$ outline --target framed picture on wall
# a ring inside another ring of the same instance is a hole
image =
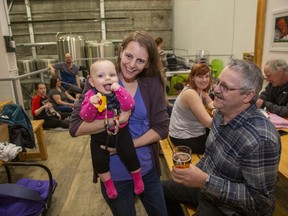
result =
[[[288,8],[286,9],[273,12],[272,19],[273,17],[273,23],[272,21],[273,26],[272,30],[273,34],[271,48],[272,51],[288,51]]]

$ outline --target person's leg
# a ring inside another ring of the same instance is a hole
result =
[[[43,129],[44,127],[44,129],[57,128],[55,127],[69,128],[69,123],[65,121],[59,119],[51,116],[50,116],[44,119]]]
[[[118,192],[118,195],[116,199],[109,199],[107,195],[105,187],[101,181],[101,191],[104,198],[109,207],[112,212],[113,216],[136,216],[136,213],[134,199],[135,201],[133,187],[133,182],[134,181],[131,180],[127,181],[115,181],[114,183],[116,188]]]
[[[145,188],[144,192],[143,193],[139,195],[141,201],[148,215],[154,215],[159,216],[157,215],[165,216],[168,214],[167,213],[164,196],[159,175],[157,173],[153,168],[152,170],[143,176],[142,176]]]
[[[70,122],[68,120],[72,113],[70,112],[59,112],[60,116],[61,114],[61,119]]]
[[[105,173],[110,171],[109,165],[110,161],[110,159],[109,155],[110,155],[109,151],[100,148],[101,145],[105,145],[106,143],[107,134],[106,131],[103,131],[103,132],[96,134],[91,135],[90,144],[90,149],[92,161],[93,168],[94,172],[99,173]]]
[[[144,190],[144,185],[141,173],[141,169],[140,168],[135,171],[131,172],[131,174],[134,184],[134,193],[137,195],[141,194]]]
[[[196,210],[196,215],[199,216],[205,216],[209,215],[218,216],[225,216],[225,214],[221,211],[219,209],[216,205],[213,205],[209,202],[201,197],[201,194],[199,198],[199,203]]]
[[[117,191],[114,184],[113,180],[112,180],[110,172],[107,172],[103,173],[98,173],[99,179],[100,177],[101,182],[103,182],[105,186],[107,195],[110,199],[115,199],[118,195]]]
[[[144,191],[144,185],[141,174],[140,165],[139,159],[138,159],[131,134],[130,134],[128,125],[120,129],[116,137],[115,136],[116,142],[120,144],[118,146],[116,143],[116,149],[119,156],[124,165],[125,165],[130,172],[134,183],[134,190],[135,194],[139,195],[140,194]]]
[[[181,216],[181,215],[185,216],[182,210],[181,204],[184,204],[189,205],[195,208],[197,207],[200,193],[199,189],[195,188],[188,188],[171,180],[165,180],[167,181],[162,181],[162,185],[166,204],[168,215],[172,216],[177,215]]]
[[[68,129],[69,127],[69,122],[63,121],[65,120],[57,119],[56,120],[54,123],[55,123],[55,128],[58,127],[64,128]]]
[[[124,165],[125,165],[130,172],[133,171],[138,170],[140,167],[140,163],[138,157],[136,153],[136,150],[134,146],[133,140],[129,131],[129,129],[128,125],[119,130],[118,134],[116,136],[112,136],[112,139],[114,139],[116,144],[116,149],[119,156]]]
[[[81,88],[76,85],[70,84],[71,85],[67,88],[66,89],[71,95],[71,93],[74,94],[82,94],[82,88]]]
[[[58,112],[70,112],[70,114],[73,110],[70,106],[64,105],[59,105],[54,109]]]
[[[111,177],[109,166],[110,160],[110,155],[109,151],[100,148],[101,145],[105,145],[107,138],[108,134],[106,132],[102,132],[102,133],[91,135],[90,145],[92,161],[93,165],[94,172],[97,173],[100,178],[101,182],[103,182],[105,186],[107,195],[110,199],[114,199],[118,196],[117,191],[114,185],[114,183]]]

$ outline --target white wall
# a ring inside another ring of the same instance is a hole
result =
[[[7,7],[6,2],[7,1],[1,1],[0,4],[0,48],[1,46],[0,53],[0,66],[1,64],[0,73],[0,78],[6,78],[13,77],[18,75],[17,71],[16,58],[15,53],[8,53],[6,52],[5,43],[3,36],[8,36],[9,34],[9,27],[8,29],[9,18],[5,9]],[[12,83],[8,81],[1,81],[0,84],[0,100],[7,100],[12,99],[15,101],[14,93],[12,85]],[[17,89],[21,94],[21,90],[19,84],[18,83],[18,89]],[[10,71],[15,71],[13,72]]]
[[[174,0],[174,48],[179,49],[187,49],[189,55],[195,55],[197,50],[206,50],[211,54],[232,54],[237,58],[243,58],[243,52],[254,52],[254,44],[256,20],[257,0],[180,0],[182,1]]]
[[[288,11],[288,4],[287,0],[267,0],[266,17],[265,30],[265,34],[263,50],[263,54],[262,69],[264,66],[265,62],[266,62],[271,59],[278,58],[285,59],[287,63],[288,61],[288,50],[286,51],[273,51],[270,49],[273,38],[273,12],[285,9]]]

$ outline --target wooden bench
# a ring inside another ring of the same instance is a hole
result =
[[[2,109],[5,105],[13,103],[13,101],[11,98],[10,100],[0,101],[0,110],[2,110]]]
[[[288,134],[281,136],[281,142],[282,146],[281,153],[280,161],[278,171],[279,172],[287,179],[288,179]]]
[[[172,156],[172,149],[174,145],[173,144],[170,140],[169,138],[168,138],[164,140],[160,140],[160,144],[163,154],[164,157],[168,167],[171,173],[173,165]],[[196,213],[194,208],[193,210],[193,208],[189,206],[183,205],[184,209],[186,210],[186,214],[190,216],[192,216]],[[191,163],[194,165],[197,164],[200,159],[201,159],[202,155],[194,154],[192,154],[192,159]]]
[[[44,136],[44,132],[43,127],[44,120],[31,120],[31,122],[33,129],[34,133],[36,136],[36,138],[38,146],[38,152],[31,151],[23,152],[19,153],[19,159],[22,161],[28,159],[42,158],[40,159],[43,160],[47,160],[48,158],[48,156],[46,144]]]
[[[4,123],[0,123],[0,141],[3,141],[4,142],[9,140],[9,138],[8,125]],[[3,162],[1,159],[0,162],[0,168],[3,164]]]

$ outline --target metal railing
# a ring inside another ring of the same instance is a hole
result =
[[[17,82],[21,80],[26,78],[29,80],[30,80],[32,75],[33,76],[40,74],[40,78],[37,78],[36,82],[45,82],[45,78],[44,75],[45,73],[50,74],[50,70],[49,68],[45,68],[45,69],[38,70],[36,71],[21,75],[13,77],[5,78],[0,78],[0,82],[6,81],[10,81],[12,84],[13,92],[14,90],[15,101],[17,104],[21,104],[22,93],[19,93],[17,89]],[[13,72],[15,71],[14,69]],[[11,72],[10,70],[9,72]]]

